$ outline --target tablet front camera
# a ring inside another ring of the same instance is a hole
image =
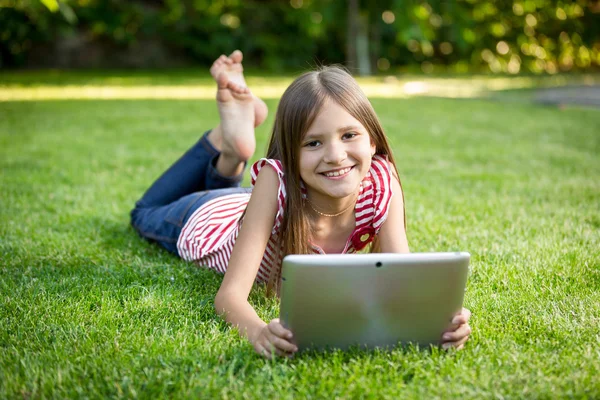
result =
[[[380,262],[378,262],[375,264],[377,268],[381,267],[382,265],[382,263]]]

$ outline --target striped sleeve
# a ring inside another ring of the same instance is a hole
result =
[[[392,176],[389,162],[385,156],[375,155],[373,159],[371,167],[371,177],[373,185],[374,195],[374,214],[372,225],[375,229],[377,234],[388,215],[390,201],[393,195],[391,182]]]
[[[256,180],[261,169],[266,165],[268,165],[275,170],[279,179],[278,198],[278,208],[273,228],[271,234],[275,235],[279,232],[283,219],[285,204],[286,193],[283,168],[281,162],[278,160],[263,158],[253,164],[250,170],[251,174],[251,182],[253,189],[256,182]]]

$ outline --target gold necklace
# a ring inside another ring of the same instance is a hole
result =
[[[326,217],[336,217],[348,211],[348,210],[356,205],[356,201],[346,208],[340,212],[335,214],[329,214],[323,213],[317,210],[310,201],[309,201],[307,197],[306,200],[309,204],[312,210],[319,214],[320,215]]]

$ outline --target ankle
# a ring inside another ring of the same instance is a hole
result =
[[[215,167],[218,173],[222,176],[227,177],[231,177],[239,175],[243,172],[246,164],[246,160],[242,160],[234,155],[230,155],[226,153],[221,153],[218,158]]]
[[[207,136],[207,140],[213,145],[213,147],[219,151],[222,151],[223,146],[222,143],[223,142],[222,135],[222,129],[220,124],[219,124],[214,128],[213,128]]]

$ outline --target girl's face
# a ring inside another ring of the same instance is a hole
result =
[[[354,198],[358,192],[362,181],[370,169],[372,156],[375,152],[375,145],[371,143],[370,136],[363,125],[343,108],[333,101],[327,100],[301,142],[300,158],[299,159],[300,175],[306,187],[309,199],[316,204],[320,204],[325,210],[331,201],[342,200],[349,197]]]

